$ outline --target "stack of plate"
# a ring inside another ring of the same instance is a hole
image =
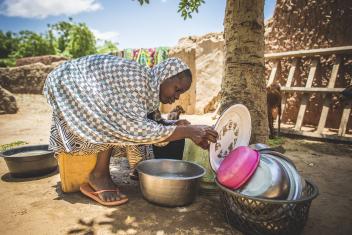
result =
[[[299,174],[296,169],[294,165],[281,156],[276,152],[261,152],[260,154],[261,158],[260,163],[256,171],[252,177],[242,188],[237,191],[245,195],[253,197],[272,199],[293,200],[298,200],[302,195],[303,190],[305,186],[305,181]]]
[[[296,168],[295,165],[289,158],[282,154],[278,152],[274,151],[271,150],[270,147],[264,144],[256,144],[249,146],[252,148],[260,152],[260,154],[262,158],[264,157],[274,159],[279,163],[284,170],[288,176],[290,188],[289,186],[289,193],[285,199],[288,200],[295,200],[299,199],[302,195],[304,191],[305,186],[305,181],[303,177],[301,177]]]
[[[303,190],[305,186],[305,181],[298,173],[293,162],[283,155],[277,152],[273,151],[267,146],[263,144],[256,144],[249,146],[254,150],[258,151],[260,155],[260,159],[259,163],[251,177],[243,180],[247,181],[242,183],[240,188],[235,188],[227,186],[235,191],[248,196],[269,199],[294,200],[299,199],[302,195]],[[231,151],[241,146],[248,146],[251,134],[251,119],[248,109],[243,105],[238,104],[232,106],[223,113],[215,125],[215,129],[219,134],[217,142],[210,145],[210,164],[214,172],[218,172],[220,166],[224,158],[228,156]],[[222,179],[218,177],[220,184]]]

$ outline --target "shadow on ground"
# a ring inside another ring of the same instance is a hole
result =
[[[61,183],[59,182],[51,187],[55,188],[56,194],[57,192],[57,197],[52,200],[63,200],[70,203],[71,204],[81,203],[82,204],[90,204],[93,202],[79,192],[73,193],[64,193],[61,188]]]
[[[20,178],[12,177],[10,173],[5,173],[3,176],[2,174],[1,180],[7,182],[25,182],[38,180],[50,177],[55,175],[59,173],[59,171],[57,168],[55,171],[49,174],[37,177],[32,177]]]
[[[68,231],[68,234],[96,234],[96,227],[100,230],[102,225],[113,234],[242,234],[232,230],[230,226],[225,222],[224,217],[220,209],[220,203],[218,198],[199,196],[195,202],[189,206],[172,208],[162,207],[149,203],[143,199],[139,192],[132,189],[127,191],[130,201],[126,204],[117,208],[110,213],[106,214],[104,219],[92,219],[88,220],[80,219],[76,222],[78,226]]]
[[[352,157],[352,145],[344,144],[335,144],[328,142],[316,142],[304,141],[300,141],[300,145],[308,149],[319,153],[332,155],[336,156],[349,155]]]
[[[230,226],[226,223],[222,213],[219,198],[215,196],[208,196],[200,195],[196,198],[195,202],[186,207],[167,208],[152,204],[143,199],[141,192],[140,193],[138,182],[128,178],[128,168],[126,168],[127,160],[123,158],[112,159],[112,163],[110,169],[112,177],[115,183],[120,186],[121,191],[130,197],[128,203],[117,207],[105,214],[104,218],[82,218],[77,221],[77,226],[69,230],[67,234],[95,234],[103,228],[114,234],[147,234],[242,234],[232,230]],[[70,201],[77,204],[76,196],[71,196],[67,197],[65,193],[60,199]]]

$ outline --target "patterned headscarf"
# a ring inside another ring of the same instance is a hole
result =
[[[179,59],[173,58],[164,61],[151,69],[147,68],[132,61],[109,55],[92,55],[65,62],[49,74],[44,87],[44,94],[52,107],[54,116],[59,117],[60,123],[56,125],[58,130],[63,126],[69,130],[56,132],[60,139],[67,142],[67,132],[84,141],[94,144],[108,144],[127,145],[150,144],[161,142],[170,136],[176,127],[161,125],[152,120],[147,119],[147,114],[159,108],[159,96],[160,84],[166,79],[188,69],[188,66]],[[69,152],[78,150],[74,146],[66,142],[63,151]],[[79,150],[84,151],[83,145]]]
[[[163,81],[184,71],[190,68],[183,61],[178,58],[170,58],[166,60],[165,60],[157,65],[150,69],[151,79],[149,80],[149,84],[152,90],[153,101],[154,103],[155,104],[151,105],[152,109],[151,111],[158,109],[159,105],[159,98],[160,86]]]

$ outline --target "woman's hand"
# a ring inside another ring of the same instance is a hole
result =
[[[190,122],[184,119],[179,119],[181,120],[177,120],[174,124],[178,126],[187,126],[191,124]]]
[[[211,142],[215,143],[218,136],[218,134],[212,127],[204,125],[194,125],[189,127],[191,127],[190,137],[194,143],[203,148],[203,149],[207,149],[209,146],[209,142]]]
[[[209,141],[215,143],[217,139],[218,135],[218,133],[212,128],[214,127],[203,125],[177,125],[173,133],[167,138],[162,142],[168,142],[182,139],[189,138],[196,144],[204,149],[208,149],[209,145]]]

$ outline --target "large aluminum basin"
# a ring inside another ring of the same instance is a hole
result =
[[[205,175],[206,171],[204,168],[197,164],[190,162],[181,160],[159,159],[153,159],[144,161],[138,164],[137,169],[139,176],[140,184],[140,188],[145,199],[153,203],[164,206],[170,206],[170,207],[187,205],[193,202],[197,194],[200,178]]]

